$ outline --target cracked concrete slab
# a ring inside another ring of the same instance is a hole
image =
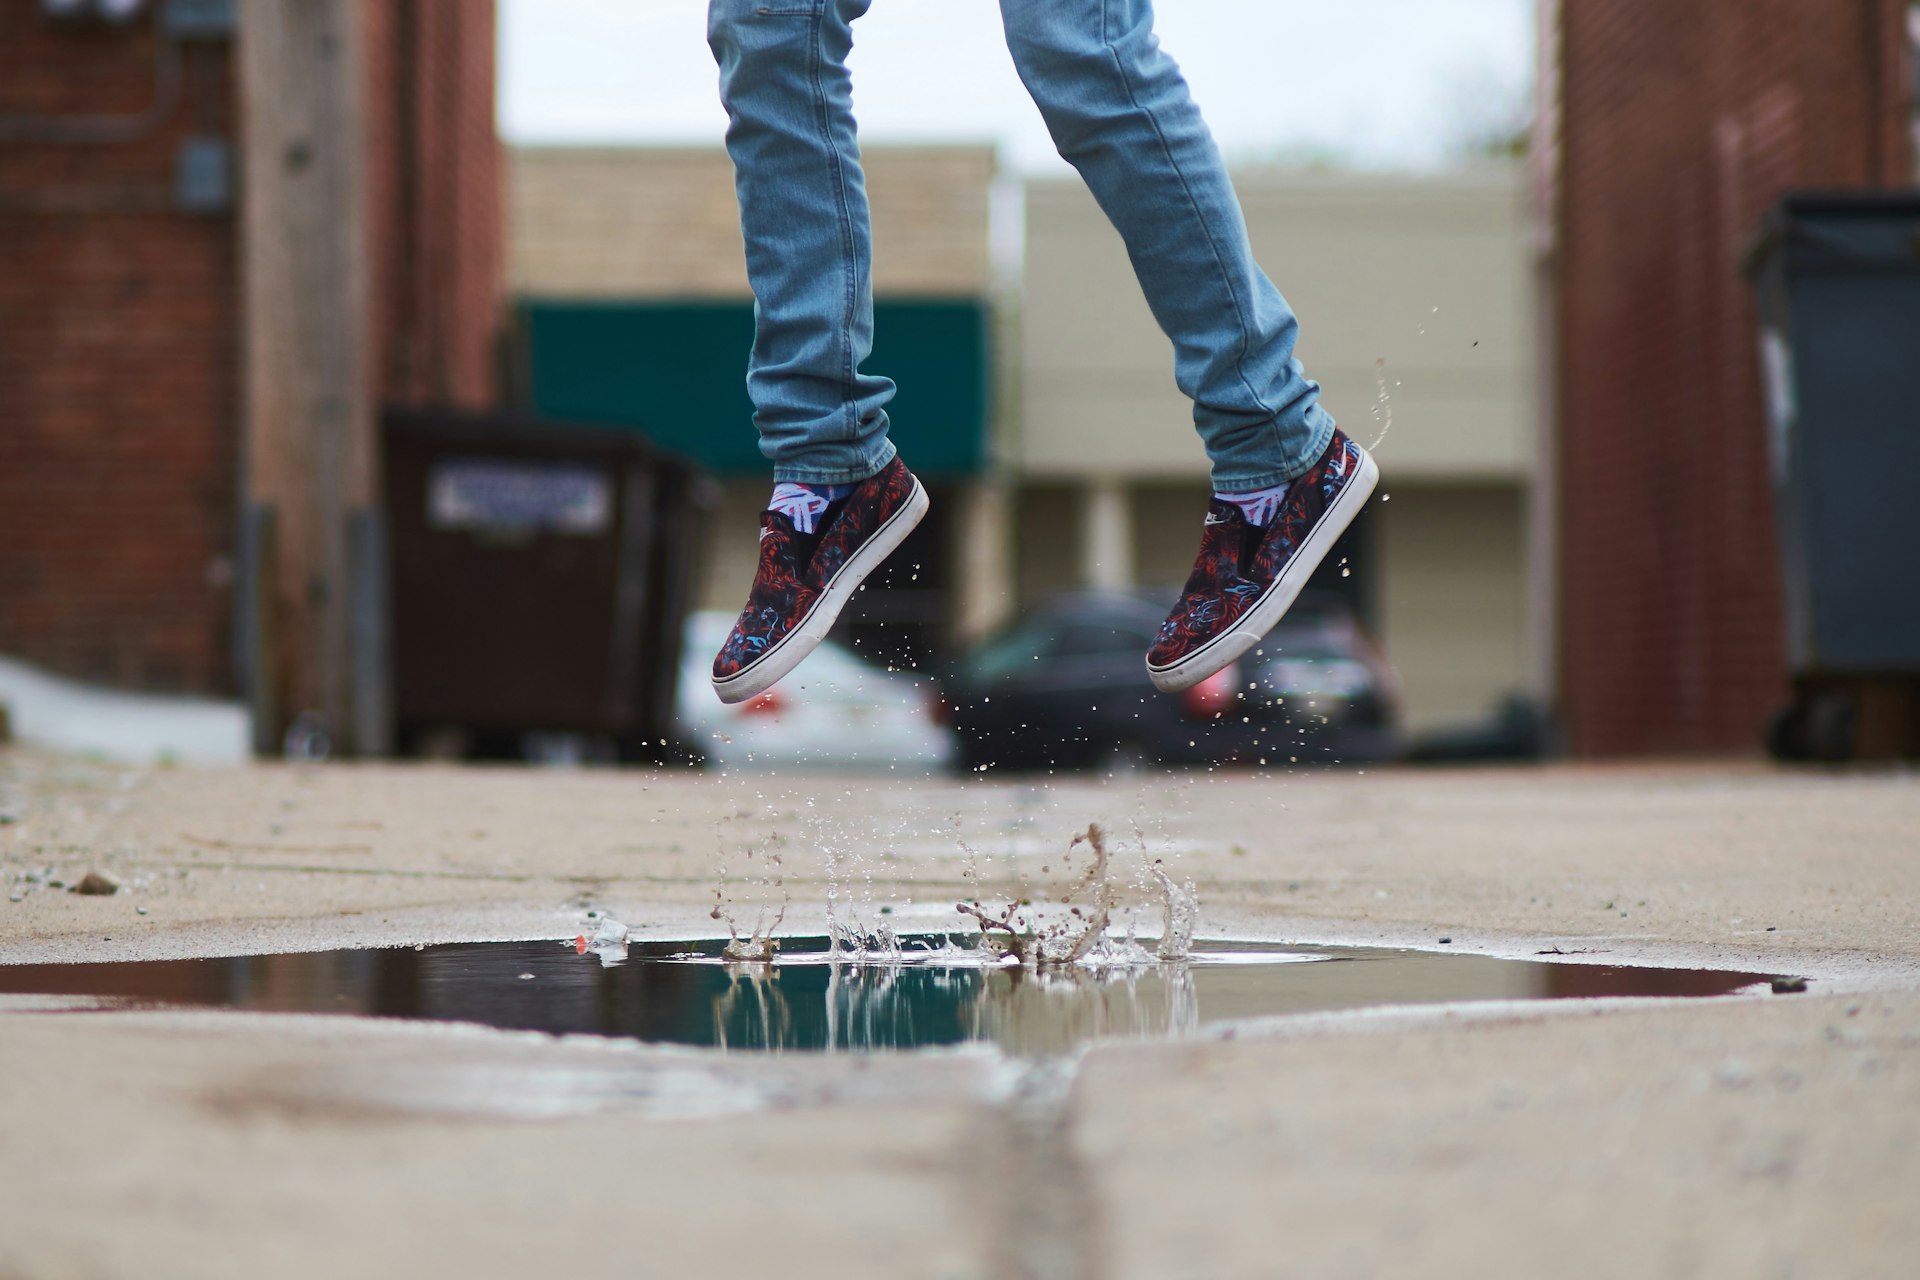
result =
[[[568,1270],[669,1275],[725,1269],[792,1273],[795,1259],[816,1258],[836,1276],[894,1276],[909,1258],[916,1273],[961,1279],[988,1275],[990,1243],[950,1225],[992,1218],[993,1063],[986,1055],[946,1054],[895,1063],[718,1063],[709,1055],[454,1028],[417,1028],[316,1018],[40,1012],[1,1014],[0,1069],[9,1100],[1,1133],[7,1230],[0,1232],[0,1275],[219,1278],[424,1275],[521,1276]]]
[[[709,934],[717,868],[751,906],[744,851],[781,852],[794,933],[820,927],[828,884],[893,906],[895,927],[943,926],[958,895],[1031,888],[1075,832],[1099,820],[1136,865],[1162,858],[1201,889],[1203,932],[1629,963],[1685,963],[1813,976],[1811,993],[1692,1004],[1480,1005],[1278,1019],[1174,1045],[1111,1044],[1039,1071],[982,1052],[776,1061],[410,1024],[88,1009],[83,1001],[0,1003],[0,1200],[19,1227],[0,1234],[0,1276],[416,1274],[423,1265],[501,1276],[540,1266],[778,1266],[785,1274],[1003,1276],[1673,1275],[1897,1275],[1920,1251],[1905,1209],[1920,1192],[1920,779],[1908,772],[1802,773],[1750,765],[1163,776],[1136,780],[900,780],[372,766],[137,770],[15,751],[0,757],[1,961],[78,961],[570,935],[592,907],[658,937]],[[63,891],[91,869],[117,877],[121,891],[92,898]]]
[[[1437,1014],[1388,1032],[1364,1019],[1330,1019],[1268,1039],[1093,1051],[1082,1068],[1071,1104],[1076,1161],[1091,1183],[1113,1276],[1158,1280],[1399,1275],[1612,1276],[1897,1276],[1920,1251],[1920,995],[1882,992],[1859,997],[1759,998],[1702,1006],[1456,1020]]]

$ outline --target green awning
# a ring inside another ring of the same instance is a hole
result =
[[[522,394],[533,412],[551,419],[632,427],[642,431],[657,445],[686,455],[719,474],[761,474],[769,465],[758,451],[744,374],[754,332],[751,301],[521,301],[516,308]],[[876,301],[876,346],[864,369],[895,379],[899,392],[889,407],[892,438],[917,472],[926,475],[970,475],[985,466],[990,380],[989,310],[984,300],[892,300]]]

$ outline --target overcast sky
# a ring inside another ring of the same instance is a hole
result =
[[[1326,159],[1366,168],[1430,168],[1447,163],[1467,135],[1494,129],[1523,109],[1532,72],[1534,0],[1159,0],[1157,25],[1165,47],[1180,61],[1224,149],[1234,161]],[[725,122],[716,100],[716,73],[705,45],[705,0],[500,0],[500,119],[503,135],[511,142],[721,142]],[[1016,169],[1044,171],[1060,164],[1005,52],[995,0],[877,0],[855,27],[854,90],[862,138],[878,141],[992,140]]]

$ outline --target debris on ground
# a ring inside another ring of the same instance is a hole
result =
[[[628,955],[629,929],[611,916],[602,916],[594,935],[578,935],[574,941],[577,954],[593,953],[599,958],[603,966],[608,966],[626,961]]]
[[[117,893],[122,888],[120,881],[108,874],[98,871],[88,871],[79,882],[70,887],[69,892],[90,896],[109,896]]]

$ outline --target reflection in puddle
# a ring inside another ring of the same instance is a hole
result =
[[[986,1042],[1023,1057],[1062,1053],[1091,1039],[1176,1037],[1224,1022],[1257,1017],[1396,1004],[1608,996],[1714,996],[1768,981],[1764,974],[1501,960],[1477,955],[1202,942],[1184,963],[1039,971],[938,950],[906,951],[907,964],[829,964],[826,939],[787,939],[778,964],[726,964],[720,942],[632,944],[626,962],[609,964],[556,942],[481,943],[172,961],[0,966],[0,993],[108,996],[153,1003],[448,1020],[555,1033],[585,1033],[746,1051],[787,1050],[865,1051]]]
[[[986,1041],[1020,1057],[1064,1053],[1091,1039],[1165,1037],[1193,1032],[1200,1027],[1194,972],[1188,964],[1143,971],[1033,971],[1022,968],[857,967],[824,965],[805,976],[791,968],[731,966],[727,988],[714,1002],[711,1044],[724,1049],[876,1050]]]

